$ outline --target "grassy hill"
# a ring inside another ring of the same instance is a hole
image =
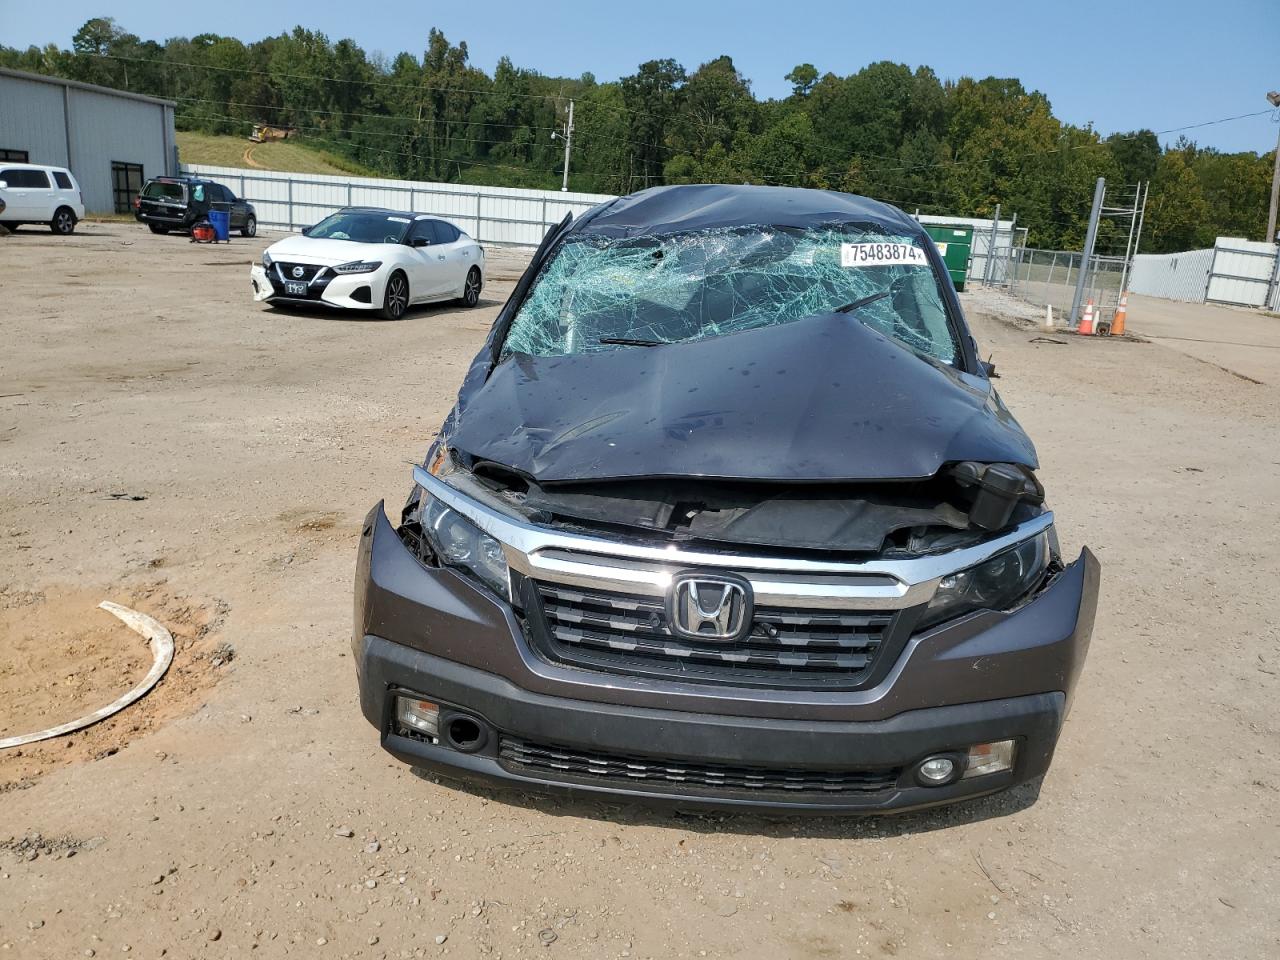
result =
[[[180,160],[184,163],[310,174],[332,174],[377,175],[355,163],[309,146],[303,141],[292,140],[263,143],[253,143],[246,138],[230,135],[215,135],[191,131],[177,131],[176,136]]]

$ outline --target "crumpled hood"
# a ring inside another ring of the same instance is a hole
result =
[[[460,396],[446,439],[455,450],[515,469],[544,483],[648,477],[695,477],[796,482],[927,478],[951,461],[1011,462],[1037,467],[1034,446],[985,380],[925,360],[852,317],[833,313],[772,327],[685,343],[547,358],[516,355],[499,364],[484,383]]]
[[[327,265],[378,258],[379,252],[399,244],[374,244],[332,239],[315,239],[299,235],[285,238],[268,247],[266,251],[273,259],[278,259]]]

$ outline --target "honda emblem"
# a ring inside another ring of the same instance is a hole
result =
[[[668,618],[673,634],[688,639],[725,642],[739,639],[748,632],[752,618],[752,597],[750,585],[743,578],[688,572],[674,576],[668,600]]]

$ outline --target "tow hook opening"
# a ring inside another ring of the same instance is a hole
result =
[[[490,732],[487,724],[475,717],[467,714],[454,713],[444,717],[443,733],[446,744],[456,750],[466,753],[474,753],[483,749],[490,740]]]

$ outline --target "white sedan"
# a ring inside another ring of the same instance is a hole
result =
[[[271,245],[250,271],[255,300],[284,305],[314,305],[374,311],[384,319],[401,319],[409,305],[457,299],[470,308],[478,303],[484,280],[484,252],[477,242],[448,222],[434,217],[377,208],[344,208],[304,231]]]

